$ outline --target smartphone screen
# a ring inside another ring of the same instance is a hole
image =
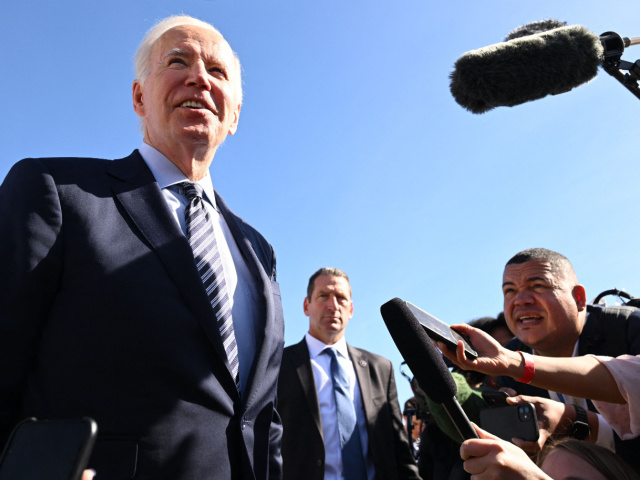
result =
[[[455,351],[458,341],[462,341],[467,357],[473,359],[477,358],[477,353],[466,336],[461,335],[444,322],[409,302],[406,302],[407,307],[416,318],[428,335],[434,340],[440,341],[446,344],[450,350]]]
[[[93,420],[86,418],[75,420],[51,420],[41,421],[31,418],[20,423],[14,430],[0,460],[0,480],[74,480],[79,479],[88,462],[97,432],[97,425]]]

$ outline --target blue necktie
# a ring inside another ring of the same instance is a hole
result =
[[[334,348],[328,348],[324,350],[332,357],[330,367],[335,396],[338,425],[343,464],[343,475],[346,480],[367,480],[367,476],[360,435],[357,423],[355,407],[349,392],[349,381],[346,373],[338,361],[337,352]]]
[[[198,270],[217,320],[218,326],[230,369],[237,384],[239,366],[238,351],[233,324],[229,299],[221,260],[214,234],[213,224],[205,208],[202,196],[202,186],[189,182],[183,182],[178,184],[189,201],[185,211],[187,238],[192,249]]]

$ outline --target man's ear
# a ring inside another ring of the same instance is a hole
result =
[[[572,295],[575,301],[579,311],[583,311],[586,307],[587,301],[586,296],[586,292],[585,288],[581,285],[575,285],[572,291]]]
[[[132,90],[132,94],[133,106],[135,112],[138,116],[143,117],[146,115],[146,110],[143,101],[143,97],[142,86],[137,80],[133,82]]]
[[[229,128],[228,134],[230,135],[234,135],[237,130],[237,129],[239,118],[241,108],[241,104],[238,104],[234,112],[233,111],[234,118],[232,123]]]
[[[308,297],[305,297],[303,305],[303,309],[306,316],[309,316],[309,302]]]

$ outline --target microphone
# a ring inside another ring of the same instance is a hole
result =
[[[504,39],[505,42],[513,39],[544,32],[550,30],[566,26],[568,22],[564,22],[553,19],[548,19],[523,25],[512,30]]]
[[[513,106],[542,98],[550,94],[564,93],[595,78],[604,57],[604,49],[599,36],[580,25],[564,26],[544,31],[545,27],[554,27],[553,23],[546,26],[537,23],[529,30],[538,33],[528,34],[526,26],[515,30],[507,41],[465,53],[455,63],[454,70],[450,75],[450,91],[455,99],[461,106],[475,114],[484,113],[498,106]]]
[[[440,353],[404,301],[399,298],[395,298],[381,306],[381,313],[384,321],[398,349],[413,373],[421,388],[432,401],[441,404],[463,439],[479,438],[468,418],[456,398],[457,386]]]

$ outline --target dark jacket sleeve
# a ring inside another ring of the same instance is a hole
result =
[[[0,444],[4,444],[11,428],[19,419],[20,400],[25,387],[27,371],[34,360],[39,334],[56,294],[62,263],[62,215],[57,190],[52,178],[44,164],[38,160],[28,158],[18,163],[10,170],[0,188],[0,263],[2,270],[0,277]]]

